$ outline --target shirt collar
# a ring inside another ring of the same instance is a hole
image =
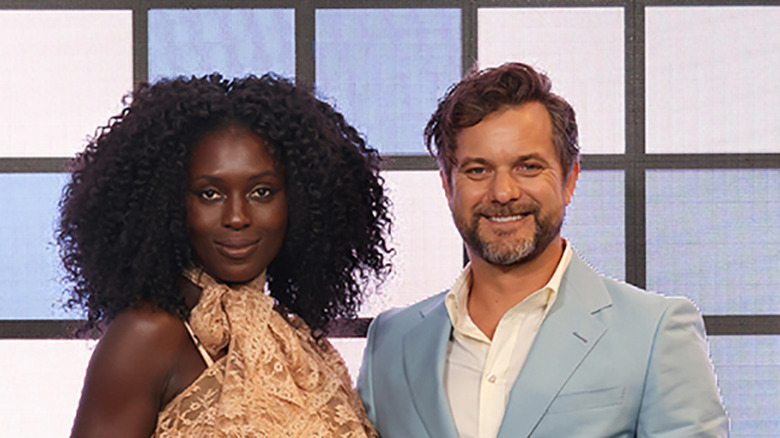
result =
[[[469,316],[467,308],[467,301],[472,281],[472,271],[470,263],[464,267],[445,297],[445,304],[454,329],[462,335],[489,342],[489,338],[476,326]],[[536,305],[545,307],[543,321],[556,299],[562,278],[571,260],[573,252],[567,241],[563,238],[564,250],[560,260],[550,280],[541,288],[530,295],[506,313],[509,314],[519,307],[532,306]]]

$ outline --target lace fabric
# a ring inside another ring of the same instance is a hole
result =
[[[265,276],[261,275],[250,283],[233,288],[217,282],[201,270],[186,272],[188,278],[203,289],[199,303],[192,310],[189,322],[195,335],[212,357],[227,347],[227,354],[207,368],[196,381],[176,397],[160,412],[154,437],[378,437],[366,415],[359,397],[352,387],[349,375],[342,358],[327,340],[316,341],[304,321],[295,315],[283,315],[274,309],[274,299],[264,294]]]

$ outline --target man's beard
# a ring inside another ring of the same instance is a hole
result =
[[[506,216],[516,214],[510,209],[476,209],[467,222],[462,218],[455,217],[455,223],[465,243],[475,254],[490,264],[509,267],[526,263],[538,257],[550,244],[560,231],[563,220],[563,212],[560,217],[550,214],[544,216],[537,206],[521,209],[534,219],[534,228],[532,237],[512,237],[515,231],[503,235],[494,231],[495,237],[492,241],[485,238],[480,232],[479,226],[481,216]]]

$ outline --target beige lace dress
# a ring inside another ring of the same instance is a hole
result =
[[[250,283],[234,289],[219,283],[201,271],[187,272],[187,277],[203,289],[199,303],[193,309],[187,327],[206,360],[207,368],[191,385],[178,395],[160,412],[154,437],[378,437],[366,416],[359,397],[353,388],[342,358],[327,340],[315,341],[308,326],[299,317],[292,315],[284,316],[274,309],[274,300],[264,293],[265,276],[261,275]],[[228,353],[215,362],[211,358],[226,347]]]

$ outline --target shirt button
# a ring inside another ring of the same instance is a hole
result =
[[[487,378],[487,381],[490,383],[495,383],[497,379],[497,378],[494,374],[490,374]]]

